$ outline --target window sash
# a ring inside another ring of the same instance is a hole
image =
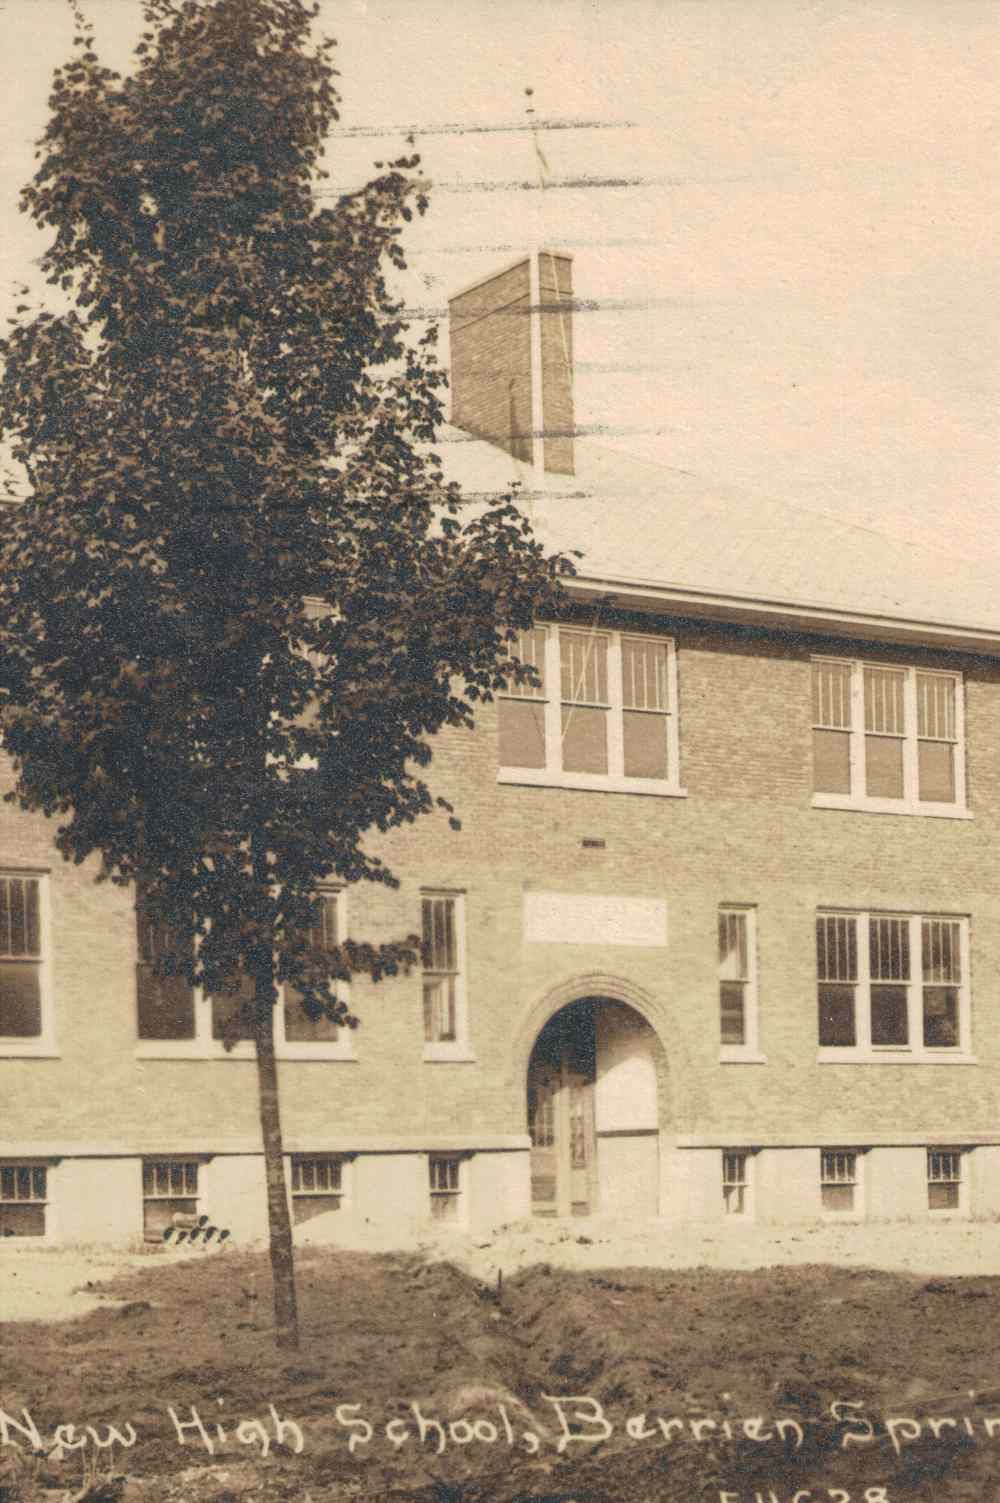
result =
[[[154,967],[156,958],[168,947],[166,927],[150,920],[136,903],[136,995],[137,1045],[148,1054],[155,1055],[161,1049],[211,1057],[227,1054],[244,1059],[254,1046],[248,1029],[242,1028],[233,1049],[225,1052],[223,1042],[227,1019],[243,1002],[253,999],[254,985],[252,977],[242,975],[238,994],[213,994],[189,984],[183,976],[157,977]],[[298,991],[287,982],[281,989],[274,1017],[275,1045],[279,1057],[305,1057],[324,1048],[346,1052],[350,1034],[325,1017],[310,1021],[298,1005]],[[345,931],[344,889],[326,885],[313,894],[321,905],[315,925],[309,930],[310,945],[321,950],[336,947]],[[334,982],[335,995],[346,1001],[347,984]]]
[[[291,1163],[291,1186],[293,1196],[342,1196],[344,1192],[343,1177],[343,1160],[335,1156],[302,1157],[294,1156]]]
[[[754,1052],[757,1047],[757,987],[756,914],[754,908],[723,905],[718,909],[718,993],[720,1044],[724,1058],[727,1051]]]
[[[433,1155],[429,1160],[429,1170],[430,1192],[432,1196],[454,1196],[460,1194],[460,1161],[458,1157]]]
[[[614,630],[554,624],[518,634],[507,650],[522,661],[536,663],[543,677],[542,689],[509,684],[499,697],[500,767],[508,772],[523,771],[526,781],[543,782],[550,778],[581,786],[620,782],[637,790],[677,784],[676,665],[673,639]]]
[[[194,1199],[198,1198],[199,1165],[197,1161],[166,1159],[163,1160],[143,1160],[143,1200],[180,1199]]]
[[[968,1051],[969,1001],[967,978],[968,921],[954,916],[868,913],[843,914],[819,911],[816,916],[819,1039],[820,1049],[904,1051],[914,1055]]]
[[[457,1045],[464,1032],[464,902],[461,894],[424,892],[422,896],[423,1014],[425,1045]]]
[[[5,1164],[0,1167],[0,1204],[47,1204],[47,1171],[45,1166],[25,1164]]]
[[[821,1154],[821,1184],[825,1186],[842,1185],[857,1185],[857,1155],[854,1151],[838,1150],[823,1150]]]
[[[0,875],[0,1038],[3,1052],[8,1054],[29,1053],[52,1041],[52,1027],[43,929],[45,896],[42,876],[9,872]]]
[[[962,742],[962,679],[959,673],[837,659],[814,658],[812,664],[812,702],[814,753],[814,792],[822,802],[831,798],[870,807],[939,811],[962,809],[965,799]]]

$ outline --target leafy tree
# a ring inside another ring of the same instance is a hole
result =
[[[27,500],[9,513],[0,591],[0,669],[6,747],[15,759],[18,804],[59,818],[56,843],[67,860],[100,857],[100,879],[136,884],[144,914],[173,935],[160,968],[233,999],[231,1032],[255,1040],[279,1345],[298,1343],[291,1231],[284,1180],[272,1017],[280,983],[294,984],[309,1015],[349,1023],[332,982],[361,969],[376,979],[413,959],[413,939],[376,947],[345,942],[330,954],[311,945],[321,880],[396,882],[364,837],[414,820],[435,806],[425,775],[440,728],[472,725],[476,703],[530,670],[507,655],[510,630],[557,603],[565,559],[545,557],[510,496],[467,513],[433,450],[444,377],[435,360],[434,331],[412,336],[393,284],[405,223],[426,207],[415,154],[383,166],[361,190],[321,204],[323,142],[338,112],[329,42],[311,39],[316,8],[295,0],[147,0],[134,72],[124,78],[102,67],[78,7],[72,59],[56,72],[38,168],[21,205],[52,238],[41,266],[65,296],[57,312],[22,305],[1,348],[0,425],[31,483]]]

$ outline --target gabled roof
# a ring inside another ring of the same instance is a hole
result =
[[[637,602],[659,599],[693,615],[718,616],[890,639],[919,635],[923,640],[991,653],[1000,652],[1000,568],[914,543],[902,537],[779,500],[749,496],[681,470],[629,458],[587,438],[576,438],[576,476],[546,475],[540,484],[533,471],[498,448],[453,428],[445,428],[439,448],[448,472],[468,493],[496,494],[517,481],[537,534],[548,550],[580,550],[576,563],[581,585],[614,587],[614,593]]]

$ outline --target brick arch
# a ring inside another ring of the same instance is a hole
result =
[[[604,973],[592,973],[578,976],[559,984],[547,992],[533,1004],[514,1036],[511,1058],[513,1080],[520,1085],[526,1077],[532,1049],[545,1024],[564,1007],[587,998],[598,998],[621,1002],[631,1008],[649,1024],[666,1056],[666,1028],[661,1009],[651,994],[627,979]]]

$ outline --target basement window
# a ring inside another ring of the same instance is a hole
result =
[[[927,1155],[928,1207],[932,1211],[961,1211],[963,1206],[962,1151],[957,1148],[928,1148]]]
[[[847,1150],[821,1150],[821,1203],[824,1212],[834,1214],[854,1214],[858,1208],[857,1200],[859,1188],[858,1175],[858,1156],[856,1152]]]
[[[323,1214],[341,1209],[345,1198],[345,1168],[343,1160],[338,1156],[325,1155],[317,1157],[293,1156],[291,1163],[291,1183],[293,1223],[298,1224]]]
[[[0,1238],[24,1237],[44,1237],[46,1229],[47,1172],[44,1166],[20,1163],[0,1165]]]
[[[748,1150],[724,1150],[722,1156],[722,1181],[724,1210],[726,1215],[745,1216],[749,1214],[750,1204],[749,1162],[750,1156]]]
[[[143,1160],[143,1232],[147,1239],[161,1240],[167,1230],[182,1223],[174,1218],[196,1217],[198,1213],[199,1179],[198,1161],[173,1159]]]
[[[429,1159],[430,1205],[432,1219],[455,1222],[460,1219],[462,1180],[460,1156],[432,1155]]]

